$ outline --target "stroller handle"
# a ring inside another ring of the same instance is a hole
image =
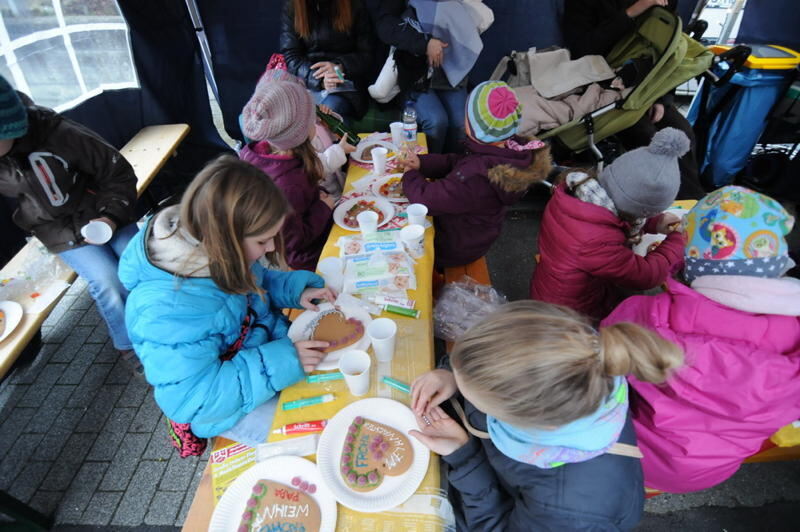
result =
[[[735,74],[741,70],[753,50],[745,45],[738,45],[730,49],[715,57],[713,61],[715,65],[721,62],[727,62],[730,66],[723,76],[719,77],[714,74],[709,70],[705,73],[711,77],[714,86],[720,86],[726,84]]]

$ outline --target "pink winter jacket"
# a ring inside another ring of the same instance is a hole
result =
[[[646,486],[675,494],[704,489],[724,481],[737,471],[741,462],[758,451],[765,440],[781,427],[800,417],[800,284],[792,279],[764,279],[736,276],[699,277],[690,288],[673,280],[668,281],[666,292],[655,296],[636,296],[626,299],[601,325],[632,321],[654,331],[685,350],[687,364],[664,385],[647,384],[629,376],[634,393],[631,404],[639,446],[644,456],[642,463]],[[771,307],[773,314],[755,313]]]

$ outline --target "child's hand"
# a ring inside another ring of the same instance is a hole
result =
[[[403,171],[416,170],[420,169],[420,160],[417,154],[412,151],[406,151],[404,148],[401,152],[398,158],[398,165]]]
[[[341,147],[345,154],[350,154],[356,150],[356,146],[354,146],[348,142],[348,135],[346,132],[341,138],[337,144]]]
[[[323,190],[320,190],[319,195],[320,193],[320,200],[328,206],[332,211],[336,201],[335,197],[329,194]]]
[[[675,231],[679,230],[681,221],[681,218],[673,213],[663,213],[658,223],[656,228],[659,234],[668,234]]]
[[[459,424],[447,415],[438,405],[425,415],[414,413],[421,431],[411,429],[408,433],[416,438],[427,447],[441,456],[448,456],[469,442],[469,435]]]
[[[456,383],[452,372],[442,369],[437,369],[426,373],[416,378],[412,383],[411,388],[411,406],[413,411],[419,415],[429,413],[433,408],[454,395],[457,390]]]
[[[303,340],[294,343],[300,361],[305,372],[309,373],[314,370],[319,363],[324,359],[327,354],[318,350],[329,346],[329,342],[313,340]]]
[[[323,288],[308,288],[303,291],[300,297],[300,305],[304,308],[310,310],[317,311],[319,310],[318,306],[313,303],[312,300],[317,299],[325,300],[333,304],[337,297],[336,291],[328,287]]]

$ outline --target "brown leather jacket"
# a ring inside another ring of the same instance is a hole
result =
[[[36,106],[24,95],[20,95],[27,107],[29,123],[28,131],[23,137],[16,139],[10,152],[0,159],[0,194],[15,198],[19,205],[12,218],[19,227],[37,236],[51,252],[60,252],[85,244],[79,229],[92,219],[104,216],[112,220],[120,227],[133,221],[137,180],[132,167],[120,153],[91,130],[44,107]]]

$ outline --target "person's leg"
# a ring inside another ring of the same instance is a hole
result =
[[[320,103],[327,106],[342,117],[343,121],[348,125],[352,125],[355,114],[355,110],[349,100],[339,94],[330,94],[322,99]]]
[[[139,229],[136,223],[132,223],[117,230],[108,244],[119,258],[120,257],[131,239],[135,236]]]
[[[448,120],[447,112],[435,91],[430,90],[426,92],[416,92],[411,94],[411,99],[414,100],[417,116],[418,128],[420,132],[425,133],[429,153],[441,153],[447,136]]]
[[[114,347],[121,351],[130,350],[132,345],[127,333],[124,316],[125,301],[128,293],[118,278],[118,258],[114,250],[109,244],[104,245],[86,245],[59,253],[59,255],[76,273],[87,281],[90,294],[96,302],[98,311],[107,324]]]
[[[436,92],[448,115],[448,125],[444,149],[446,153],[452,153],[464,151],[461,142],[465,139],[464,120],[465,122],[465,108],[467,97],[467,92],[465,87],[453,90],[440,90]]]
[[[681,130],[687,135],[690,140],[691,146],[689,151],[679,159],[679,165],[681,176],[681,183],[677,199],[701,199],[705,194],[705,190],[699,176],[699,167],[696,158],[696,144],[694,132],[691,126],[686,119],[677,109],[674,105],[665,105],[664,117],[655,125],[658,130],[662,129],[666,127],[672,127]]]

